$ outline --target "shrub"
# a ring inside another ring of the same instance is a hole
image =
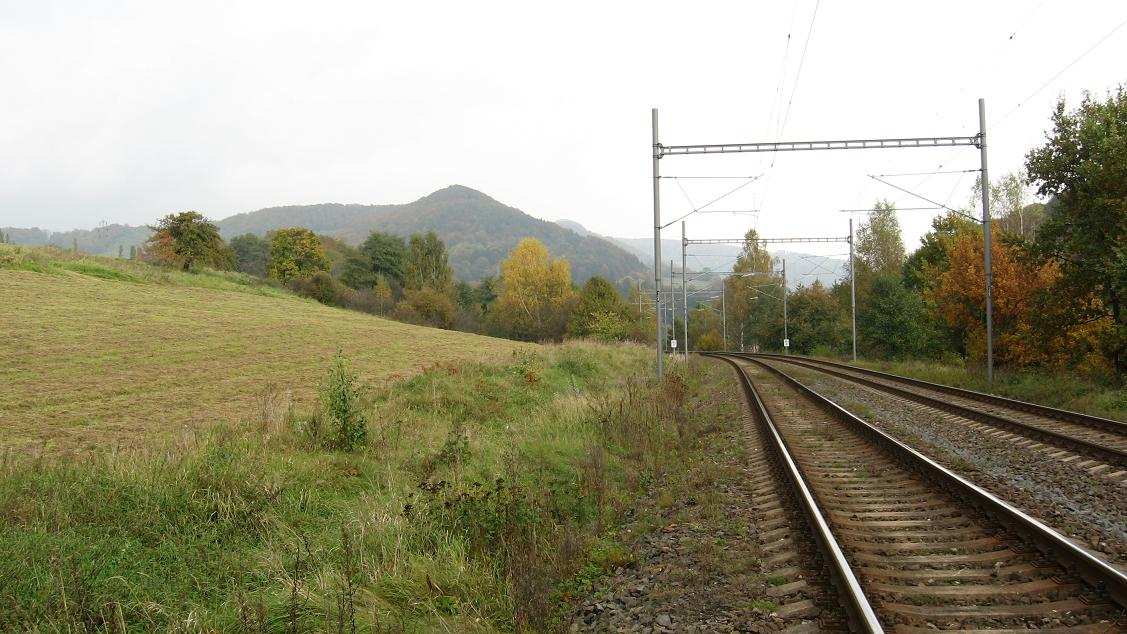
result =
[[[290,289],[298,295],[314,299],[324,304],[333,305],[337,303],[340,285],[327,271],[318,271],[311,276],[294,278],[289,283]]]
[[[343,354],[339,351],[334,357],[325,381],[320,390],[321,409],[320,418],[312,427],[313,432],[324,446],[335,450],[353,451],[365,444],[367,439],[367,415],[363,412],[358,376],[351,368]]]

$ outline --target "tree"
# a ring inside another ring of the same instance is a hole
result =
[[[699,303],[689,314],[689,342],[692,350],[717,350],[721,348],[723,343],[720,309],[720,302],[718,298],[716,301]]]
[[[925,305],[920,295],[907,289],[899,275],[879,274],[873,279],[865,304],[859,307],[857,318],[859,346],[870,356],[885,358],[900,358],[932,356],[937,352],[936,337],[929,327],[931,322],[927,318]]]
[[[247,233],[230,239],[230,246],[234,254],[235,264],[235,270],[259,277],[266,277],[270,250],[270,242],[252,233]]]
[[[1089,308],[1084,315],[1077,315],[1085,323],[1109,316],[1112,325],[1106,333],[1102,344],[1106,355],[1120,373],[1127,371],[1127,211],[1127,91],[1121,86],[1103,102],[1086,95],[1075,110],[1067,111],[1064,99],[1059,101],[1052,116],[1053,129],[1044,145],[1026,154],[1026,167],[1030,183],[1036,186],[1038,194],[1050,199],[1045,220],[1037,233],[1033,251],[1044,260],[1056,262],[1062,274],[1054,290]]]
[[[935,290],[942,277],[950,269],[950,256],[957,241],[982,241],[982,228],[980,224],[954,212],[932,219],[932,230],[922,237],[920,247],[907,258],[903,267],[903,282],[906,289],[922,296],[926,310],[926,319],[930,322],[928,327],[933,334],[943,340],[941,347],[961,355],[965,355],[967,338],[963,322],[951,322],[944,318],[942,308],[935,303]]]
[[[443,242],[431,231],[424,235],[415,234],[410,237],[407,259],[404,272],[404,287],[411,290],[430,288],[447,293],[453,293],[453,274],[448,262],[448,256]]]
[[[859,261],[858,272],[859,276],[866,277],[870,274],[899,274],[905,259],[905,252],[899,224],[895,212],[895,206],[887,201],[877,201],[874,205],[874,209],[860,226],[856,234],[857,245],[855,251]]]
[[[329,271],[330,264],[324,252],[322,244],[318,236],[308,229],[297,227],[276,230],[267,235],[270,241],[270,253],[267,272],[270,277],[285,284],[296,278],[304,278],[311,277],[319,271]]]
[[[351,287],[358,289],[367,289],[373,286],[378,276],[383,276],[388,282],[397,285],[403,284],[408,253],[406,245],[402,237],[379,232],[371,232],[359,248],[358,256],[348,259],[340,280]]]
[[[579,294],[578,301],[567,327],[569,334],[579,337],[592,336],[603,340],[624,339],[628,331],[627,321],[622,300],[614,286],[601,277],[595,276],[587,281]]]
[[[940,273],[947,269],[949,262],[949,254],[956,239],[963,234],[971,235],[981,239],[982,234],[981,225],[965,217],[953,212],[949,212],[932,220],[932,229],[922,237],[920,247],[907,258],[903,266],[903,275],[906,287],[916,291],[924,291],[932,286]]]
[[[736,335],[737,346],[749,344],[773,348],[781,347],[783,326],[781,294],[782,278],[774,274],[772,256],[762,247],[756,229],[749,229],[745,234],[743,248],[732,268],[734,273],[724,281],[727,288],[729,314],[732,318],[731,329]]]
[[[200,264],[222,269],[229,269],[233,264],[233,254],[221,238],[217,227],[197,211],[185,211],[167,215],[158,221],[157,225],[151,228],[154,232],[145,245],[149,259],[166,266],[176,266],[185,272]]]
[[[496,330],[514,338],[526,340],[559,339],[563,334],[575,297],[571,288],[570,267],[565,259],[551,259],[543,244],[534,238],[524,238],[501,264],[501,290],[490,312],[490,320]]]
[[[791,340],[791,351],[800,354],[813,354],[817,352],[846,352],[849,332],[848,313],[829,290],[816,279],[811,286],[801,286],[788,294],[788,333]]]
[[[1078,319],[1076,313],[1091,311],[1092,296],[1085,302],[1078,303],[1057,291],[1061,278],[1060,266],[1054,261],[1041,262],[1025,253],[1019,244],[1001,239],[992,241],[992,253],[995,354],[999,364],[1015,367],[1033,365],[1060,366],[1083,357],[1095,347],[1095,339],[1105,333],[1110,324],[1110,319],[1085,323]],[[983,247],[981,238],[963,234],[953,243],[948,270],[941,274],[930,298],[949,325],[964,333],[966,350],[971,359],[980,360],[985,357]]]

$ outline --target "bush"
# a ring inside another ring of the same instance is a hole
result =
[[[406,290],[404,299],[396,306],[394,314],[395,318],[404,321],[447,329],[451,328],[455,322],[457,310],[454,302],[450,295],[441,291],[428,287]]]
[[[365,444],[367,440],[367,416],[362,409],[358,376],[351,368],[342,353],[338,351],[334,358],[326,379],[320,390],[321,411],[319,416],[311,427],[312,434],[321,444],[331,449],[353,451]]]
[[[314,299],[324,304],[336,305],[342,285],[338,282],[326,271],[318,271],[310,276],[294,278],[289,283],[290,289],[298,295]]]

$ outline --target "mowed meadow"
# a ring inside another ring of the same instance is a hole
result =
[[[269,395],[283,393],[298,409],[311,405],[329,360],[340,349],[353,363],[364,381],[375,384],[415,374],[427,367],[465,361],[502,359],[535,346],[506,340],[404,324],[299,298],[243,275],[211,272],[187,274],[122,260],[0,245],[0,323],[4,327],[0,354],[0,445],[53,452],[129,445],[187,428],[237,420],[252,416],[258,402]]]

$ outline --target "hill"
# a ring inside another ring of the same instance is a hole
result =
[[[555,223],[538,219],[468,187],[453,185],[410,203],[378,205],[333,203],[273,207],[236,215],[217,221],[221,233],[225,239],[247,233],[262,235],[280,227],[301,226],[357,246],[374,230],[405,236],[434,230],[447,245],[451,265],[458,279],[475,281],[498,273],[500,263],[523,237],[534,237],[544,243],[553,256],[566,258],[571,264],[573,280],[580,284],[596,274],[617,283],[628,278],[645,278],[646,265],[632,253],[611,241],[596,235],[579,233]],[[9,227],[0,228],[18,245],[50,245],[69,250],[76,242],[80,251],[98,255],[117,255],[120,246],[127,254],[131,245],[141,245],[151,234],[149,228],[124,225],[107,225],[95,229],[60,232]]]
[[[356,312],[328,307],[290,294],[243,275],[214,273],[185,274],[115,259],[77,256],[57,251],[0,245],[0,296],[20,300],[0,302],[0,323],[4,323],[5,345],[0,348],[0,413],[0,445],[69,448],[125,444],[148,436],[245,416],[268,387],[292,392],[295,405],[310,405],[331,355],[341,348],[367,380],[376,382],[438,363],[495,358],[531,346],[505,340],[404,324]]]
[[[498,273],[500,263],[523,237],[534,237],[544,243],[553,256],[566,258],[571,264],[573,279],[579,284],[596,275],[616,282],[627,278],[644,276],[646,268],[633,254],[599,236],[583,235],[555,223],[538,219],[468,187],[453,185],[410,203],[399,205],[324,204],[268,208],[227,218],[218,223],[224,238],[248,232],[263,235],[268,231],[287,226],[305,226],[316,232],[327,234],[354,245],[364,240],[370,231],[377,230],[404,236],[433,230],[447,245],[451,265],[459,279],[473,281]]]
[[[122,253],[128,254],[131,246],[138,246],[144,243],[152,233],[148,227],[117,224],[99,226],[89,230],[78,229],[62,232],[54,232],[38,228],[24,228],[6,227],[0,228],[10,239],[13,243],[28,246],[56,246],[62,249],[70,249],[76,246],[78,250],[84,253],[99,255],[117,255],[120,249]]]

